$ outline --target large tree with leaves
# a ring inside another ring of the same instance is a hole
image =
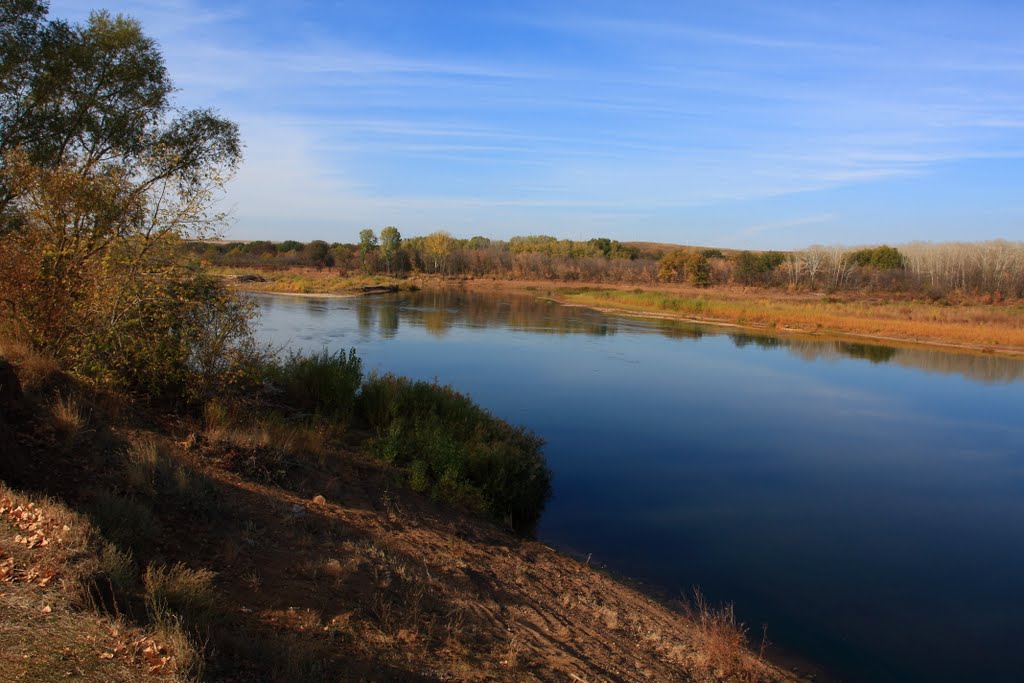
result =
[[[382,255],[385,261],[388,275],[392,275],[392,263],[399,252],[402,240],[401,235],[397,228],[390,226],[382,229],[380,233],[380,247]]]
[[[370,254],[374,252],[378,245],[378,239],[373,230],[368,228],[360,231],[359,236],[359,244],[360,262],[364,272],[368,270],[367,260]]]
[[[241,160],[238,126],[208,110],[181,110],[172,103],[174,88],[157,45],[133,19],[96,11],[83,25],[48,19],[46,4],[35,0],[0,0],[0,43],[4,47],[0,69],[0,260],[0,293],[8,322],[33,345],[42,347],[80,366],[124,377],[166,361],[161,377],[184,373],[197,362],[196,340],[210,333],[223,344],[245,332],[244,308],[208,279],[181,263],[174,245],[178,239],[211,235],[223,217],[211,212],[212,200]],[[154,378],[131,377],[132,384],[153,384]]]

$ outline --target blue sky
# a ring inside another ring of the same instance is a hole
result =
[[[234,212],[229,238],[354,241],[360,228],[396,225],[406,237],[445,228],[457,236],[539,234],[578,239],[594,236],[748,248],[798,248],[814,243],[864,244],[1024,237],[1024,2],[772,2],[432,1],[246,2],[208,0],[52,0],[51,16],[80,19],[98,7],[135,16],[160,43],[184,106],[212,106],[241,124],[247,159],[222,202]]]

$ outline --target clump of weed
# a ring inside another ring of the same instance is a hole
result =
[[[352,418],[357,395],[362,381],[362,362],[353,348],[346,354],[343,350],[332,354],[325,349],[321,353],[311,355],[292,353],[281,363],[269,365],[269,379],[283,390],[289,403],[296,408],[330,420],[342,426],[346,425]]]
[[[88,422],[87,412],[78,399],[70,394],[58,394],[51,406],[51,413],[54,425],[63,437],[65,445],[69,446],[78,440]]]
[[[169,614],[177,615],[192,623],[199,624],[208,623],[215,614],[218,606],[217,596],[213,588],[214,572],[204,569],[192,569],[181,563],[177,563],[169,567],[150,564],[147,568],[144,576],[145,596],[147,609],[154,621],[166,620]]]
[[[154,642],[164,646],[171,655],[172,659],[170,668],[181,676],[185,681],[197,681],[202,680],[205,667],[205,659],[201,648],[189,634],[185,627],[181,618],[172,614],[165,614],[153,621]]]
[[[210,401],[204,407],[204,418],[206,437],[215,442],[225,442],[247,447],[269,449],[277,453],[307,453],[323,458],[328,451],[327,447],[331,436],[344,426],[332,420],[320,419],[305,419],[301,416],[287,415],[277,409],[258,405],[246,406],[227,404],[220,401]]]
[[[747,630],[745,625],[737,619],[733,603],[727,603],[717,606],[711,604],[700,590],[695,587],[692,599],[683,599],[683,608],[696,627],[701,643],[704,668],[718,679],[734,678],[743,681],[757,681],[758,677],[752,656],[747,649]]]
[[[125,456],[125,486],[129,492],[144,496],[160,495],[172,497],[182,509],[196,517],[209,518],[217,511],[219,503],[219,492],[211,482],[201,475],[193,472],[183,464],[175,464],[153,437],[143,437],[132,443]]]
[[[151,438],[142,438],[132,443],[125,456],[125,484],[129,491],[142,494],[153,494],[162,487],[163,481],[169,477],[170,467],[168,460],[155,439]]]
[[[419,491],[430,492],[435,498],[460,505],[521,532],[531,531],[542,511],[550,491],[550,474],[541,451],[543,440],[526,430],[509,425],[476,405],[466,396],[450,388],[433,383],[410,380],[387,374],[371,376],[364,385],[359,401],[360,411],[374,433],[370,448],[377,457],[409,470],[411,487]]]
[[[106,543],[100,552],[99,561],[99,570],[109,583],[114,595],[121,599],[125,599],[133,593],[138,577],[138,569],[130,550],[123,550],[110,543]]]

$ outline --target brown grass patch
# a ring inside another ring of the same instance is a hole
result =
[[[340,275],[337,270],[295,267],[266,269],[235,267],[212,267],[210,273],[232,279],[238,276],[257,271],[266,278],[266,282],[246,282],[238,286],[246,291],[288,294],[354,295],[361,292],[363,287],[378,286],[396,286],[407,289],[412,285],[408,281],[381,275]]]
[[[761,680],[765,672],[760,656],[755,659],[749,651],[746,626],[738,621],[732,602],[716,606],[710,603],[701,591],[695,587],[692,598],[681,601],[684,611],[696,627],[699,643],[695,660],[698,669],[718,680],[733,680],[745,683],[756,683]]]
[[[660,316],[715,322],[724,322],[783,331],[849,334],[887,339],[960,345],[1024,354],[1024,306],[966,303],[957,306],[906,300],[846,300],[798,295],[790,297],[778,292],[705,291],[692,294],[669,290],[644,290],[588,289],[558,291],[554,297],[560,301],[597,308],[656,314]]]
[[[92,589],[101,575],[126,586],[133,582],[131,556],[110,546],[103,547],[97,533],[86,518],[53,501],[17,492],[0,483],[0,596],[0,671],[4,680],[125,682],[138,681],[186,681],[197,670],[198,652],[170,630],[160,628],[149,631],[89,608],[93,599]]]
[[[59,362],[52,357],[32,350],[29,345],[20,342],[14,339],[0,335],[0,357],[7,359],[17,367],[18,376],[23,388],[26,392],[33,393],[49,383],[50,379],[62,371]]]

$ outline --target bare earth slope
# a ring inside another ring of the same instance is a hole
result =
[[[133,543],[138,600],[121,599],[121,628],[145,628],[153,615],[140,606],[154,591],[145,567],[173,567],[212,571],[215,597],[203,612],[184,610],[181,622],[206,656],[205,679],[230,681],[293,680],[791,681],[796,679],[739,647],[734,633],[710,615],[703,625],[538,542],[521,539],[407,490],[396,473],[340,444],[314,455],[300,448],[241,444],[174,417],[142,419],[95,396],[79,401],[87,420],[75,430],[54,427],[54,416],[41,413],[17,419],[6,434],[22,453],[16,474],[4,462],[0,475],[22,489],[57,497],[54,510],[87,511],[102,533],[123,536],[121,522],[104,516],[111,495],[152,512],[146,536]],[[112,680],[99,666],[110,655],[124,666],[147,666],[142,654],[84,641],[75,646],[77,665],[85,680]],[[25,606],[16,610],[0,582],[0,633],[22,631],[22,640],[44,649],[49,620],[24,622]],[[140,486],[139,461],[123,454],[140,452],[139,443],[161,458],[152,471],[173,472],[176,489]],[[108,613],[80,610],[67,595],[65,606],[48,596],[62,620],[109,620],[95,632],[108,635],[118,624]],[[0,561],[8,555],[10,527],[0,527]]]

